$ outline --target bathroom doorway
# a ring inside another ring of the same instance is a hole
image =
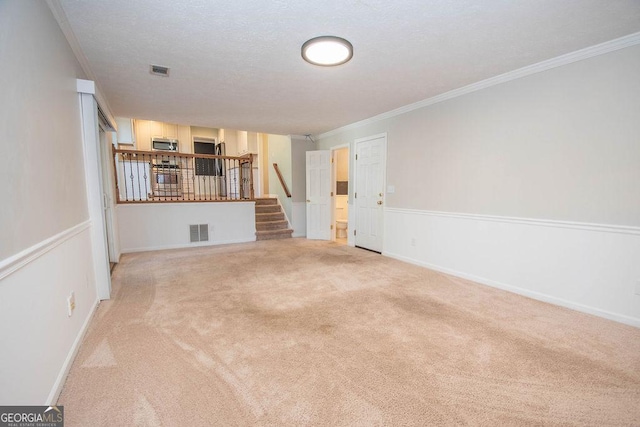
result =
[[[348,245],[349,225],[349,179],[350,153],[349,144],[332,148],[332,185],[333,189],[332,206],[332,222],[333,226],[332,237],[337,244]]]

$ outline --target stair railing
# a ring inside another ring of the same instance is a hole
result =
[[[287,197],[290,198],[292,197],[290,192],[286,184],[280,171],[277,163],[273,163],[273,166],[281,184]]]

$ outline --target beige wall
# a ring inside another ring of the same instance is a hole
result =
[[[268,134],[268,151],[269,173],[269,194],[277,195],[288,218],[291,219],[292,215],[292,211],[291,198],[287,197],[273,166],[274,163],[277,163],[283,179],[291,192],[292,185],[292,174],[291,139],[289,136]]]
[[[535,74],[475,92],[388,119],[320,138],[319,149],[351,142],[355,139],[384,132],[388,134],[387,184],[395,186],[395,193],[387,195],[387,207],[623,225],[640,226],[640,109],[640,46],[634,46]]]
[[[88,219],[86,196],[78,96],[76,88],[76,78],[84,78],[77,61],[45,2],[1,1],[0,6],[0,85],[2,92],[0,99],[0,143],[3,156],[0,191],[2,206],[0,213],[0,260],[4,259]]]
[[[263,195],[269,194],[269,168],[268,145],[268,141],[269,139],[267,134],[259,134],[259,139],[258,143],[260,144],[259,158],[260,180],[262,188],[261,189]]]
[[[344,148],[336,151],[337,155],[337,159],[336,178],[337,181],[349,181],[349,148]]]

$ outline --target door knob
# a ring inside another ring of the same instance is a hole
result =
[[[311,201],[307,199],[306,202],[308,203],[312,202]]]
[[[379,193],[379,196],[382,197],[383,195],[383,193]]]
[[[384,203],[382,201],[378,201],[377,203],[378,205],[382,205]]]

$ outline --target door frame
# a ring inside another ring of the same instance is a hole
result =
[[[330,156],[332,160],[331,167],[332,194],[334,194],[331,200],[331,224],[335,226],[331,229],[331,241],[335,241],[337,229],[335,228],[336,220],[335,212],[336,208],[336,195],[337,165],[337,151],[346,148],[349,150],[349,179],[351,182],[351,173],[352,169],[351,166],[352,162],[351,155],[351,143],[345,143],[343,144],[337,145],[330,148]],[[351,187],[348,191],[348,197],[351,201],[352,190]]]
[[[358,143],[364,142],[380,138],[384,138],[384,146],[382,160],[383,165],[382,170],[383,202],[386,203],[387,196],[386,187],[386,171],[387,161],[388,139],[387,131],[369,136],[355,139],[353,142],[353,148],[351,151],[353,168],[350,168],[350,175],[353,169],[353,193],[354,195],[358,185],[357,178],[357,167],[358,162],[356,161],[357,149]],[[382,209],[383,209],[381,227],[381,236],[382,244],[381,253],[384,253],[385,235],[385,215],[386,205],[383,204]],[[358,201],[354,196],[353,201],[353,211],[357,213]],[[352,230],[357,231],[357,215],[353,215],[354,226]],[[353,240],[353,246],[356,246],[356,236],[351,233]],[[350,190],[350,199],[352,194]]]
[[[79,99],[81,131],[83,144],[83,152],[88,213],[91,224],[91,241],[95,283],[97,295],[100,300],[110,299],[111,293],[111,281],[109,265],[109,252],[107,242],[107,230],[104,209],[104,199],[100,139],[100,121],[98,117],[98,101],[94,82],[77,78],[76,82]]]

